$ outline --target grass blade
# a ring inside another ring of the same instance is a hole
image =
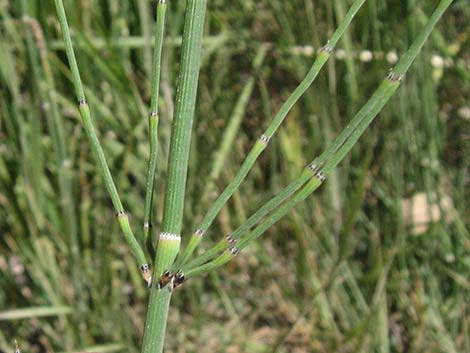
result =
[[[27,319],[42,317],[65,315],[73,313],[73,309],[71,307],[63,306],[56,306],[54,307],[32,307],[20,309],[11,310],[0,312],[0,321]]]

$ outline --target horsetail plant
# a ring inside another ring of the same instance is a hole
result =
[[[170,267],[178,254],[181,239],[180,234],[182,228],[185,193],[193,119],[196,99],[204,28],[204,22],[207,0],[188,0],[183,32],[183,37],[181,57],[181,65],[176,96],[176,101],[170,141],[170,152],[168,162],[168,174],[166,184],[162,229],[159,236],[154,267],[154,278],[158,278],[162,275],[164,270]],[[158,281],[153,281],[147,311],[142,348],[142,353],[162,352],[169,306],[173,286],[161,288]]]
[[[162,224],[158,238],[152,276],[143,249],[134,236],[114,183],[102,149],[94,130],[89,108],[85,96],[73,48],[62,0],[54,0],[58,15],[83,124],[117,215],[120,226],[126,240],[136,256],[144,278],[150,286],[150,292],[141,353],[161,353],[163,348],[169,306],[173,289],[187,279],[206,273],[225,264],[317,189],[336,166],[344,159],[395,92],[438,21],[453,0],[441,0],[419,35],[395,66],[388,74],[371,97],[325,151],[307,165],[298,177],[259,209],[233,232],[195,259],[189,260],[208,229],[224,205],[239,187],[294,105],[307,91],[330,56],[336,45],[366,0],[355,0],[330,39],[320,52],[305,77],[282,106],[271,123],[251,149],[234,178],[215,201],[191,237],[183,253],[179,256],[187,174],[191,137],[197,92],[204,24],[207,0],[187,0],[176,101],[171,134]],[[157,6],[157,25],[155,42],[149,123],[150,154],[148,167],[144,215],[144,240],[152,247],[150,230],[155,173],[157,161],[158,98],[166,5],[166,0],[159,0]],[[253,76],[240,97],[240,106],[245,105],[255,82]],[[254,70],[260,67],[266,53],[266,48],[260,48],[254,62]],[[227,132],[229,138],[233,141],[233,131],[230,127]],[[224,145],[224,154],[229,149]]]

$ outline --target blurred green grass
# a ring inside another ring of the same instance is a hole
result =
[[[470,249],[469,218],[470,1],[456,0],[430,39],[401,88],[352,153],[316,195],[298,208],[222,271],[185,284],[174,296],[166,345],[168,352],[470,352]],[[51,2],[0,0],[0,235],[0,350],[12,351],[15,337],[25,352],[96,350],[105,351],[138,351],[143,325],[147,292],[114,220],[113,211],[81,127],[53,7]],[[247,80],[253,75],[257,82],[231,150],[214,188],[220,191],[233,176],[250,146],[309,67],[313,48],[322,46],[335,26],[335,20],[349,4],[347,0],[237,1],[210,1],[189,174],[184,237],[203,214],[213,194],[202,200],[225,127],[229,124],[235,104]],[[228,232],[299,173],[300,169],[340,131],[388,71],[387,52],[402,53],[434,6],[434,0],[385,1],[369,0],[340,44],[346,58],[331,60],[306,96],[297,105],[252,172],[219,217],[207,238],[206,244]],[[143,0],[125,1],[80,0],[66,3],[79,62],[96,125],[118,187],[135,229],[141,231],[148,151],[147,113],[150,96],[150,66],[153,20],[152,3]],[[155,218],[161,221],[163,188],[184,7],[184,2],[170,2],[163,60],[160,139]],[[54,137],[47,121],[54,103],[60,108],[69,161],[59,169],[53,154]],[[59,171],[70,173],[74,205],[64,204],[59,191]],[[39,57],[42,47],[47,47],[56,89],[52,92]],[[252,72],[253,59],[260,44],[269,43],[270,49],[260,72]],[[78,243],[80,269],[68,253],[74,238]],[[360,60],[365,49],[374,53],[371,61]],[[63,218],[62,207],[73,207],[72,217]],[[76,237],[70,237],[71,224],[76,224]]]

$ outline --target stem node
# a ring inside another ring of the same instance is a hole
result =
[[[401,82],[403,79],[405,75],[403,74],[393,72],[391,69],[387,76],[387,80],[391,81],[392,82]]]
[[[147,264],[142,264],[140,268],[142,277],[146,282],[149,288],[151,285],[152,281],[152,277],[150,269],[150,266]]]

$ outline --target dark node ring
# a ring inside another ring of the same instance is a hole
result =
[[[161,289],[162,288],[171,281],[172,278],[174,277],[169,270],[165,270],[162,275],[159,279],[158,283],[158,287]]]
[[[178,285],[179,284],[183,283],[185,280],[185,276],[182,272],[178,272],[175,276],[174,281],[174,283]]]
[[[195,232],[196,235],[202,237],[204,234],[205,233],[203,229],[198,228]]]
[[[167,0],[159,0],[159,3],[162,4],[166,4],[167,2]]]
[[[270,139],[271,138],[265,135],[263,133],[260,138],[260,139],[266,146],[269,143]]]
[[[154,111],[153,110],[150,114],[151,117],[155,117],[158,116],[158,112]]]
[[[313,175],[313,176],[317,177],[322,183],[326,178],[326,177],[324,173],[320,168],[320,166],[313,162],[308,166],[311,171],[312,171]]]
[[[86,98],[82,98],[84,99],[80,99],[78,102],[78,105],[81,106],[87,105],[87,101]]]
[[[228,234],[226,237],[226,239],[228,242],[228,243],[232,245],[236,243],[237,239],[234,238],[232,234]]]
[[[233,256],[237,256],[240,250],[236,247],[234,246],[229,249],[229,250],[232,255]]]
[[[148,222],[145,222],[143,226],[145,230],[146,229],[152,228],[152,224]]]
[[[392,82],[399,82],[403,80],[404,76],[404,74],[402,74],[394,73],[392,70],[388,73],[387,78],[388,80]]]
[[[316,173],[316,177],[322,182],[326,180],[326,176],[324,175],[323,171],[319,170],[321,171],[319,171]]]
[[[116,213],[116,217],[121,217],[126,216],[126,212],[123,210],[121,210]]]
[[[317,174],[319,170],[319,166],[315,163],[314,162],[310,164],[309,163],[308,167],[314,174],[315,175]]]
[[[142,264],[140,268],[142,272],[146,273],[147,272],[151,269],[150,268],[148,264]]]
[[[179,272],[173,277],[172,288],[173,289],[182,284],[186,279],[183,273],[181,272]]]
[[[328,43],[321,47],[320,50],[321,51],[323,51],[327,53],[331,53],[333,51],[333,47],[330,46],[329,41]]]

